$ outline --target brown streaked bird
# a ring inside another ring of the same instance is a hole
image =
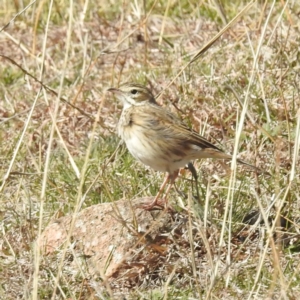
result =
[[[179,169],[183,167],[192,160],[205,158],[224,159],[228,160],[233,157],[227,154],[194,131],[189,128],[170,112],[157,104],[151,90],[144,86],[136,83],[126,83],[117,88],[109,88],[108,91],[113,93],[117,98],[123,102],[123,109],[118,126],[118,132],[120,136],[125,142],[130,153],[139,161],[155,170],[168,173],[153,202],[144,208],[150,209],[159,204],[159,198],[168,182],[170,183],[166,190],[164,199],[167,206],[166,198],[171,187],[178,175]],[[237,161],[258,171],[259,169],[239,159]]]

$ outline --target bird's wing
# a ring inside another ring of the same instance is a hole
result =
[[[176,142],[179,146],[181,145],[195,150],[196,151],[205,151],[207,155],[202,156],[207,157],[222,158],[227,159],[232,156],[226,154],[219,148],[211,143],[206,139],[191,129],[187,126],[172,113],[159,106],[155,105],[148,105],[146,106],[136,106],[133,111],[130,118],[135,124],[143,127],[150,126],[150,130],[153,129],[162,139],[169,140],[173,147]]]
[[[130,123],[140,126],[149,131],[149,137],[160,143],[160,140],[164,140],[164,146],[169,148],[169,151],[181,156],[187,155],[187,150],[192,158],[189,159],[203,158],[230,159],[233,157],[232,156],[222,151],[222,150],[194,131],[187,126],[171,112],[157,105],[149,105],[145,106],[138,106],[134,108],[130,117]],[[238,162],[249,167],[259,173],[263,172],[260,169],[242,160],[237,159]],[[194,155],[191,155],[192,151]]]
[[[194,145],[200,148],[201,150],[198,158],[205,158],[226,159],[232,159],[231,155],[227,154],[222,150],[197,133],[197,132],[191,129],[187,126],[173,114],[171,112],[167,111],[165,115],[164,122],[164,126],[168,127],[173,135],[185,139],[188,144]],[[237,159],[237,162],[246,166],[259,173],[259,174],[264,172],[255,166],[244,161],[240,159]],[[157,113],[157,120],[161,113],[156,109]]]

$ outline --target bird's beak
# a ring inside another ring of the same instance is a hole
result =
[[[118,98],[120,98],[122,95],[122,91],[120,89],[116,88],[110,88],[106,90],[108,91],[106,92],[110,92],[112,93]]]
[[[107,91],[112,92],[116,91],[118,89],[114,88],[108,88]]]
[[[117,94],[121,92],[118,88],[111,88],[107,89],[107,93],[108,92],[116,93]]]
[[[123,93],[120,89],[116,88],[110,88],[106,90],[108,91],[106,92],[110,92],[113,93],[118,100],[122,101],[124,97]]]

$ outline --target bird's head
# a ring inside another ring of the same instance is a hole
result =
[[[147,103],[157,104],[156,103],[156,102],[151,90],[144,86],[136,83],[124,83],[126,84],[122,84],[119,88],[110,88],[106,91],[112,92],[117,98],[123,102],[124,106],[124,108],[126,108],[130,106],[136,106],[143,105]]]

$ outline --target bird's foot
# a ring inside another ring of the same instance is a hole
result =
[[[164,209],[170,211],[174,211],[173,208],[168,205],[168,201],[164,198],[162,199],[155,199],[149,204],[143,204],[138,207],[140,208],[148,211],[155,210],[162,210]]]
[[[160,210],[164,208],[165,204],[164,206],[165,202],[164,199],[158,200],[160,199],[155,199],[155,200],[148,204],[143,204],[139,205],[139,208],[149,211],[153,210],[160,209]]]

